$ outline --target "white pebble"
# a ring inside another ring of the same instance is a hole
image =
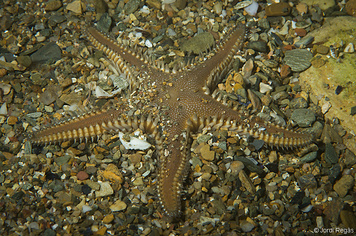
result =
[[[272,87],[269,85],[264,83],[260,83],[260,92],[263,93],[263,94],[272,90]]]

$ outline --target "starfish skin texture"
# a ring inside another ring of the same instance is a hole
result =
[[[32,142],[37,144],[44,145],[51,143],[60,143],[68,140],[81,141],[88,141],[108,132],[112,133],[120,131],[126,132],[139,129],[154,138],[159,157],[158,190],[159,199],[164,212],[169,218],[178,218],[181,213],[181,202],[180,195],[182,184],[188,170],[192,137],[196,133],[204,129],[212,131],[222,129],[253,137],[264,141],[266,145],[285,148],[300,148],[312,143],[312,135],[292,131],[264,121],[252,115],[244,113],[225,100],[218,92],[216,86],[220,80],[231,68],[234,56],[242,45],[245,37],[245,25],[239,24],[233,28],[210,54],[204,59],[179,68],[167,69],[164,64],[152,60],[142,51],[131,48],[123,42],[119,44],[94,28],[88,28],[88,40],[98,49],[104,51],[131,83],[131,90],[144,91],[140,94],[145,102],[136,104],[134,115],[129,115],[133,104],[118,103],[116,108],[87,114],[49,128],[44,129],[33,134]]]

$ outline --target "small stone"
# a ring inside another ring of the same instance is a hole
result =
[[[73,12],[77,14],[82,14],[83,10],[81,1],[79,0],[72,2],[67,5],[66,9]]]
[[[103,197],[108,196],[113,194],[114,192],[110,184],[110,182],[102,182],[100,183],[99,181],[100,186],[100,190],[95,192],[96,197]]]
[[[18,56],[16,59],[18,63],[25,67],[29,67],[31,65],[32,61],[30,57],[31,56]]]
[[[314,37],[310,36],[305,36],[307,37],[304,37],[300,40],[294,44],[297,48],[304,48],[308,45],[312,43],[314,41]],[[301,30],[296,30],[298,31],[303,30],[305,29],[299,29]],[[305,33],[306,35],[306,32]]]
[[[309,153],[304,156],[300,159],[300,162],[305,163],[311,162],[315,160],[317,157],[317,152],[313,152]]]
[[[316,46],[316,52],[323,55],[327,55],[329,52],[330,48],[324,45],[320,45]]]
[[[284,65],[281,66],[281,69],[280,74],[282,79],[286,78],[287,77],[288,77],[291,72],[291,70],[290,66],[284,64]]]
[[[270,5],[265,8],[266,16],[286,16],[290,14],[291,10],[290,4],[282,2],[280,3],[274,3]]]
[[[96,234],[94,235],[105,235],[107,230],[107,227],[103,226],[105,227],[102,227],[94,233]]]
[[[17,117],[13,116],[9,116],[7,120],[7,124],[10,125],[15,125],[17,123],[18,119]]]
[[[312,59],[311,62],[312,66],[316,68],[319,68],[325,65],[326,64],[326,60],[323,59],[319,57],[316,57]]]
[[[340,197],[345,197],[348,192],[354,185],[354,178],[350,175],[344,175],[336,182],[333,188],[337,193]]]
[[[254,51],[263,52],[268,52],[268,47],[266,42],[264,41],[251,41],[253,42],[249,42],[247,46],[248,49],[253,49]]]
[[[133,182],[133,185],[136,186],[141,186],[145,183],[143,183],[143,178],[141,177],[136,178]]]
[[[199,55],[201,53],[214,46],[215,42],[214,38],[212,34],[207,32],[203,32],[186,41],[185,40],[181,46],[181,48],[183,51],[192,52],[195,54]]]
[[[80,180],[85,180],[89,178],[89,176],[85,171],[81,171],[77,173],[77,178]]]
[[[53,11],[58,10],[61,6],[62,8],[62,2],[59,0],[50,0],[52,1],[48,1],[45,5],[45,10],[48,11]]]
[[[120,200],[117,200],[114,204],[110,206],[110,208],[113,212],[118,211],[122,211],[126,209],[127,207],[126,203]]]
[[[313,174],[307,174],[302,176],[301,176],[297,179],[298,181],[299,186],[304,189],[305,188],[313,188],[317,187],[317,182]]]
[[[346,3],[345,8],[347,13],[352,16],[356,16],[356,0],[350,0]]]
[[[310,127],[314,122],[316,118],[314,112],[308,109],[302,108],[304,109],[297,109],[292,113],[291,118],[294,121],[301,127]]]
[[[297,97],[299,98],[295,98],[290,102],[290,106],[292,109],[296,109],[307,108],[308,106],[308,102],[302,97]]]
[[[231,173],[236,176],[238,175],[240,171],[244,168],[244,164],[242,162],[238,161],[233,161],[230,165]]]
[[[344,158],[344,162],[346,165],[346,166],[350,167],[354,165],[355,163],[356,165],[356,155],[348,149],[346,151],[345,149]]]
[[[352,116],[356,114],[356,106],[352,107],[351,110],[350,115]]]
[[[103,221],[104,224],[108,224],[112,222],[114,219],[114,215],[112,214],[108,214],[110,215],[105,216],[102,221]]]
[[[214,151],[210,151],[210,146],[207,144],[203,146],[200,150],[201,155],[203,159],[209,161],[213,161],[215,156],[215,152]]]
[[[52,42],[45,45],[38,50],[30,56],[33,63],[45,63],[50,64],[50,63],[58,60],[61,59],[61,50],[57,44]]]
[[[338,158],[339,159],[334,147],[333,146],[331,143],[326,143],[325,146],[325,161],[328,163],[335,164],[338,162]]]
[[[328,101],[324,103],[321,108],[322,109],[322,113],[324,114],[327,113],[332,106],[332,104]]]
[[[284,61],[285,59],[285,63],[291,67],[292,71],[297,72],[301,72],[305,70],[311,66],[311,60],[313,57],[313,55],[309,50],[305,49],[293,49],[295,50],[286,51]]]
[[[308,12],[308,8],[307,4],[303,3],[298,3],[296,7],[297,11],[302,14],[302,15],[307,13]]]
[[[146,0],[147,5],[151,7],[155,8],[159,10],[161,9],[161,1],[159,0]]]
[[[242,186],[246,188],[248,192],[252,193],[250,194],[254,194],[256,193],[256,189],[254,185],[253,184],[252,180],[249,178],[245,172],[246,171],[241,170],[239,173],[239,178],[242,184]]]
[[[341,210],[340,214],[340,218],[342,223],[345,228],[355,229],[356,223],[356,218],[355,214],[351,211],[345,210]]]
[[[254,224],[253,224],[250,222],[246,220],[243,220],[240,222],[240,226],[244,233],[245,232],[249,232],[255,227]]]
[[[139,6],[141,2],[142,1],[136,0],[130,0],[125,4],[124,8],[125,14],[130,15],[132,13],[136,12],[139,7]]]
[[[317,5],[321,10],[325,11],[335,6],[335,0],[302,0],[299,2],[305,3],[309,6],[313,6]]]

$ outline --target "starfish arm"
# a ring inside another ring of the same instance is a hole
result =
[[[109,59],[113,61],[115,65],[117,65],[120,72],[125,74],[130,83],[131,88],[135,88],[139,86],[139,82],[138,82],[136,77],[133,73],[131,66],[135,66],[137,70],[144,68],[150,67],[148,63],[147,58],[143,56],[143,52],[136,51],[125,45],[125,43],[118,45],[114,40],[103,34],[96,29],[92,27],[87,29],[88,39],[96,48],[105,52]]]
[[[200,82],[204,82],[201,85],[205,94],[211,94],[215,90],[216,86],[220,81],[224,74],[226,74],[231,67],[231,64],[233,61],[234,56],[241,46],[245,36],[245,26],[241,24],[237,24],[237,26],[232,29],[231,32],[227,33],[228,37],[224,40],[219,43],[214,51],[213,56],[209,57],[204,63],[198,65],[192,70],[191,75],[192,78],[197,77]]]
[[[181,212],[181,206],[180,195],[182,183],[187,174],[189,163],[190,153],[190,149],[191,143],[189,131],[186,131],[177,137],[172,141],[168,140],[167,144],[164,149],[160,152],[160,166],[158,184],[158,193],[161,205],[166,216],[168,216],[171,220],[179,216]],[[174,132],[173,130],[169,130],[170,132]]]
[[[59,124],[33,133],[31,140],[34,144],[45,145],[52,143],[59,143],[72,140],[79,141],[85,140],[86,142],[91,141],[107,132],[116,131],[128,131],[137,129],[141,129],[148,134],[152,135],[156,140],[160,142],[161,136],[157,127],[158,119],[153,119],[151,115],[138,117],[139,116],[128,117],[127,115],[123,114],[121,110],[110,109],[110,110],[102,112],[94,112],[79,116],[68,121]]]

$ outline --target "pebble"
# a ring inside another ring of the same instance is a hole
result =
[[[59,60],[62,56],[61,54],[61,50],[57,44],[55,43],[48,43],[42,47],[30,56],[31,59],[33,63],[45,63],[49,64],[51,62]]]
[[[286,51],[284,60],[287,65],[291,67],[292,71],[297,72],[301,72],[305,70],[311,66],[311,62],[310,62],[313,57],[312,53],[309,50],[305,49],[293,49],[295,50]]]
[[[341,210],[340,214],[340,218],[342,223],[345,228],[349,228],[351,229],[355,227],[356,223],[356,217],[354,213],[354,212],[347,210]]]
[[[265,8],[266,16],[286,16],[290,14],[291,10],[291,8],[289,4],[284,2],[279,2],[281,3],[273,3]]]
[[[348,192],[354,185],[354,178],[350,175],[344,175],[335,183],[333,188],[337,193],[340,197],[345,197]]]
[[[317,157],[317,152],[313,152],[309,153],[304,156],[300,159],[300,162],[305,163],[311,162],[315,160]]]
[[[62,2],[59,0],[51,0],[49,1],[45,4],[45,8],[43,8],[47,11],[55,11],[59,9],[61,6],[62,8]]]
[[[356,16],[356,0],[351,0],[347,1],[347,2],[345,6],[345,9],[348,14],[352,16]]]
[[[181,45],[181,49],[184,51],[189,52],[193,52],[193,53],[198,55],[201,53],[214,46],[215,42],[214,38],[212,34],[207,32],[203,32],[190,39],[186,41]]]
[[[251,223],[251,222],[244,220],[243,219],[240,223],[240,228],[241,226],[242,231],[246,233],[247,232],[251,232],[251,230],[255,227],[254,224]]]
[[[248,43],[247,48],[252,49],[258,52],[268,52],[268,47],[266,42],[264,41],[253,41]]]
[[[67,10],[72,12],[76,14],[81,14],[83,13],[82,2],[79,0],[75,0],[77,1],[74,1],[68,4],[66,8]]]
[[[247,175],[245,172],[246,171],[241,170],[239,173],[239,178],[243,187],[245,187],[249,193],[254,194],[256,193],[256,189],[251,180]]]
[[[114,215],[113,214],[109,214],[105,216],[102,221],[103,221],[104,224],[110,224],[114,219]]]
[[[308,106],[308,102],[302,97],[297,97],[299,98],[295,98],[290,102],[290,106],[292,109],[296,109],[307,108]]]
[[[293,111],[291,115],[291,119],[297,123],[300,127],[310,127],[314,122],[316,118],[314,112],[308,109],[304,108],[300,109],[297,109]]]
[[[99,182],[100,186],[100,187],[99,191],[95,191],[95,195],[98,199],[98,197],[103,197],[108,196],[113,194],[114,192],[110,184],[110,182]]]
[[[326,143],[325,146],[325,159],[327,163],[329,163],[334,164],[338,162],[338,156],[335,150],[335,149],[331,143]]]
[[[242,162],[238,161],[233,161],[230,165],[231,173],[235,176],[237,176],[242,169],[243,171],[244,165]]]
[[[201,146],[200,152],[203,159],[209,161],[213,161],[215,156],[215,152],[210,150],[210,146],[207,144],[205,144],[202,148]]]
[[[85,180],[89,178],[89,176],[85,171],[81,171],[77,173],[77,178],[80,180]]]
[[[111,211],[115,212],[118,211],[122,211],[126,209],[127,208],[127,204],[124,202],[120,200],[117,200],[115,203],[110,206]]]
[[[304,37],[293,45],[295,45],[295,47],[300,48],[305,48],[305,47],[313,42],[314,38],[313,36],[308,36]]]
[[[315,46],[315,48],[316,52],[323,55],[327,55],[329,52],[330,48],[324,45],[319,45]]]

